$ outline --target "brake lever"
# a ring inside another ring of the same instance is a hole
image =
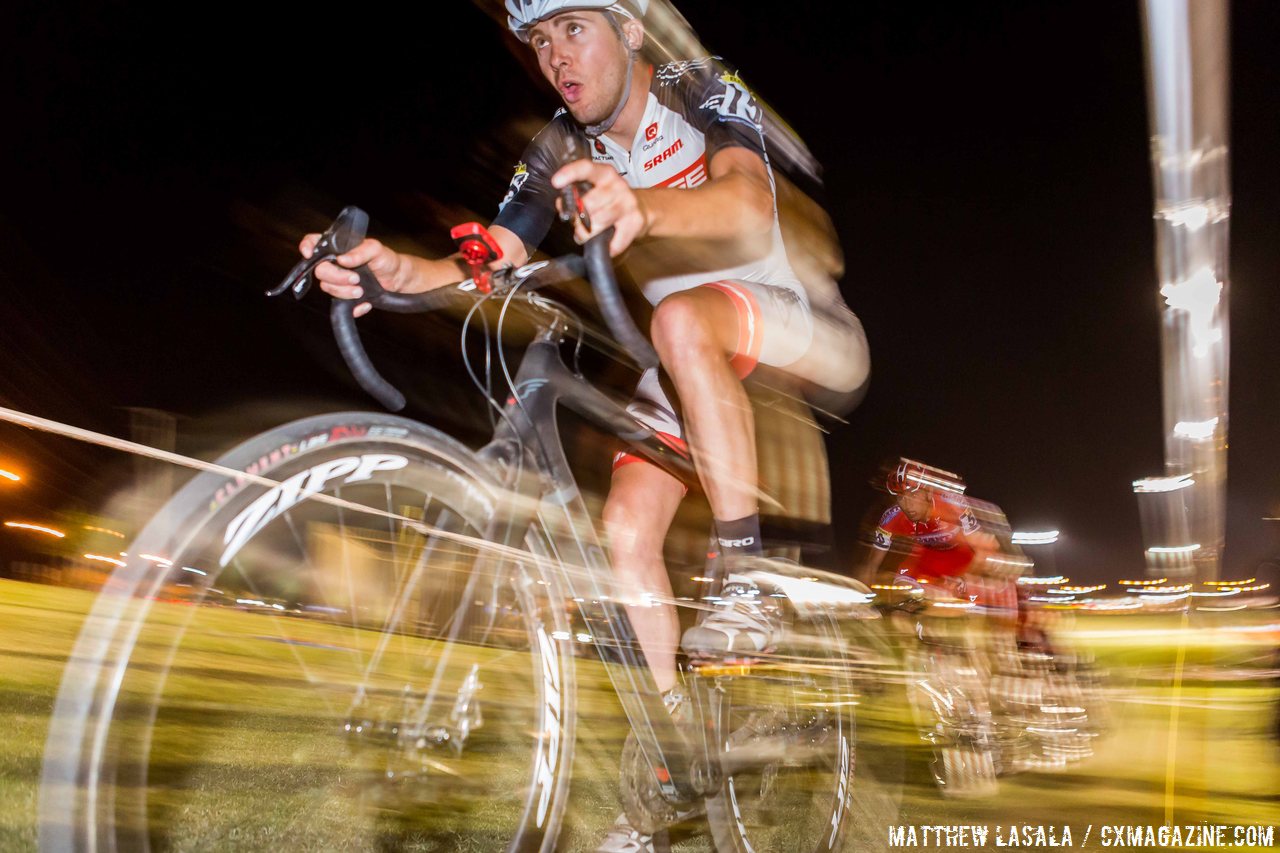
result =
[[[280,284],[266,292],[267,296],[274,297],[282,294],[287,290],[292,290],[295,299],[300,300],[305,296],[315,281],[314,270],[318,265],[327,261],[336,261],[337,257],[353,249],[362,242],[367,232],[369,215],[358,207],[346,206],[321,236],[313,250],[311,257],[299,260]]]

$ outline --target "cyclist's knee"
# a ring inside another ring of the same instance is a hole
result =
[[[602,517],[612,553],[648,557],[661,556],[663,544],[675,510],[683,494],[683,487],[673,477],[670,484],[662,482],[655,476],[645,476],[663,472],[638,470],[643,463],[636,463],[628,476],[616,476],[603,508]]]
[[[715,314],[723,297],[709,291],[705,293],[696,290],[677,292],[667,297],[655,308],[651,324],[651,335],[654,345],[664,364],[669,365],[701,354],[719,358],[733,349],[735,342],[723,339],[727,330],[737,329],[735,325],[717,323]],[[732,311],[732,306],[726,302],[725,308]]]

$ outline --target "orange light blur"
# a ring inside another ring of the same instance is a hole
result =
[[[5,522],[5,526],[15,528],[26,529],[54,536],[58,538],[64,538],[66,533],[47,527],[31,523],[19,522]]]
[[[91,531],[105,533],[120,538],[125,538],[125,534],[121,533],[121,532],[105,528],[89,525],[83,525],[84,529]]]

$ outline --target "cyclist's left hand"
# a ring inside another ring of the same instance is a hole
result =
[[[586,229],[578,218],[574,220],[575,238],[579,244],[612,226],[616,230],[610,242],[610,254],[615,257],[626,250],[634,240],[645,235],[651,226],[641,197],[627,184],[613,167],[584,159],[567,164],[556,172],[551,179],[553,186],[560,189],[574,182],[587,181],[594,186],[581,199],[590,219],[591,229]]]

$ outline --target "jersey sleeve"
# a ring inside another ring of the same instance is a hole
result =
[[[519,236],[527,248],[531,250],[542,243],[557,215],[555,204],[557,193],[549,180],[564,159],[569,131],[557,114],[556,118],[534,137],[526,148],[514,171],[507,193],[499,205],[499,211],[492,224],[506,228]]]
[[[872,547],[878,550],[885,551],[890,550],[894,534],[901,532],[901,524],[899,520],[901,513],[901,509],[895,506],[885,511],[882,515],[874,531],[872,542]]]
[[[957,499],[948,496],[945,500],[945,505],[952,520],[959,526],[962,533],[967,536],[979,531],[981,526],[973,510],[963,498]]]
[[[674,85],[683,101],[683,112],[694,127],[704,134],[707,162],[710,163],[716,152],[728,147],[744,147],[766,160],[764,130],[764,112],[739,75],[726,69],[716,56],[699,60],[671,64],[660,70],[660,86]]]

